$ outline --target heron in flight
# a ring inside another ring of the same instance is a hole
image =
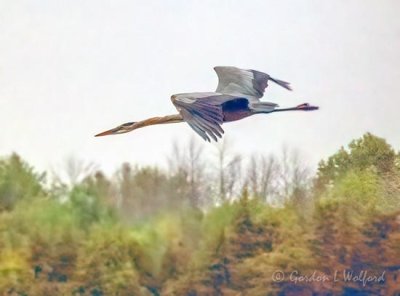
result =
[[[319,108],[306,103],[290,108],[278,108],[277,104],[269,102],[265,102],[259,101],[263,96],[269,80],[288,90],[292,90],[289,83],[284,81],[273,78],[265,73],[254,70],[249,70],[226,66],[219,66],[214,68],[218,76],[219,82],[215,92],[205,92],[183,93],[172,95],[171,100],[180,114],[169,115],[161,117],[154,117],[141,121],[125,123],[117,127],[98,134],[96,136],[102,136],[126,133],[150,125],[185,122],[199,135],[205,140],[210,142],[211,138],[215,141],[222,137],[224,132],[221,126],[223,123],[242,119],[257,114],[266,114],[275,112],[292,111],[309,111],[316,110]]]

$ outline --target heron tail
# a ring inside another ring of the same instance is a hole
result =
[[[270,80],[284,88],[291,91],[292,89],[289,82],[284,81],[272,78],[271,76],[269,79]]]

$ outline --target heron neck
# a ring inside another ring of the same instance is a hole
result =
[[[178,123],[183,121],[183,119],[181,115],[179,114],[173,114],[175,115],[170,115],[159,117],[154,117],[141,121],[136,124],[136,128],[143,127],[151,125],[161,124],[174,123]]]

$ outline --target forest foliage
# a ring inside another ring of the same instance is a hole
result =
[[[0,295],[256,295],[354,295],[400,295],[400,154],[383,139],[368,133],[319,163],[317,171],[314,175],[299,153],[286,149],[279,155],[256,155],[249,159],[233,152],[227,143],[218,146],[213,159],[207,158],[202,148],[193,141],[184,146],[174,145],[167,168],[143,167],[128,163],[122,164],[113,176],[108,176],[91,166],[75,160],[68,161],[63,176],[38,172],[18,155],[3,156],[0,160]],[[345,277],[345,271],[372,276],[371,280]]]

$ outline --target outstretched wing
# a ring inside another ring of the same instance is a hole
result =
[[[284,81],[272,78],[268,74],[254,70],[247,70],[229,66],[218,66],[214,68],[218,76],[219,82],[217,87],[216,92],[224,94],[244,96],[257,101],[263,96],[266,89],[268,85],[268,79],[287,89],[291,90],[289,83]]]
[[[191,128],[205,140],[210,142],[210,137],[217,142],[224,132],[221,126],[223,122],[223,114],[221,104],[221,102],[229,100],[228,96],[218,95],[213,95],[211,96],[198,98],[190,96],[180,95],[176,95],[171,98],[173,103],[181,115],[184,121],[188,123]]]

